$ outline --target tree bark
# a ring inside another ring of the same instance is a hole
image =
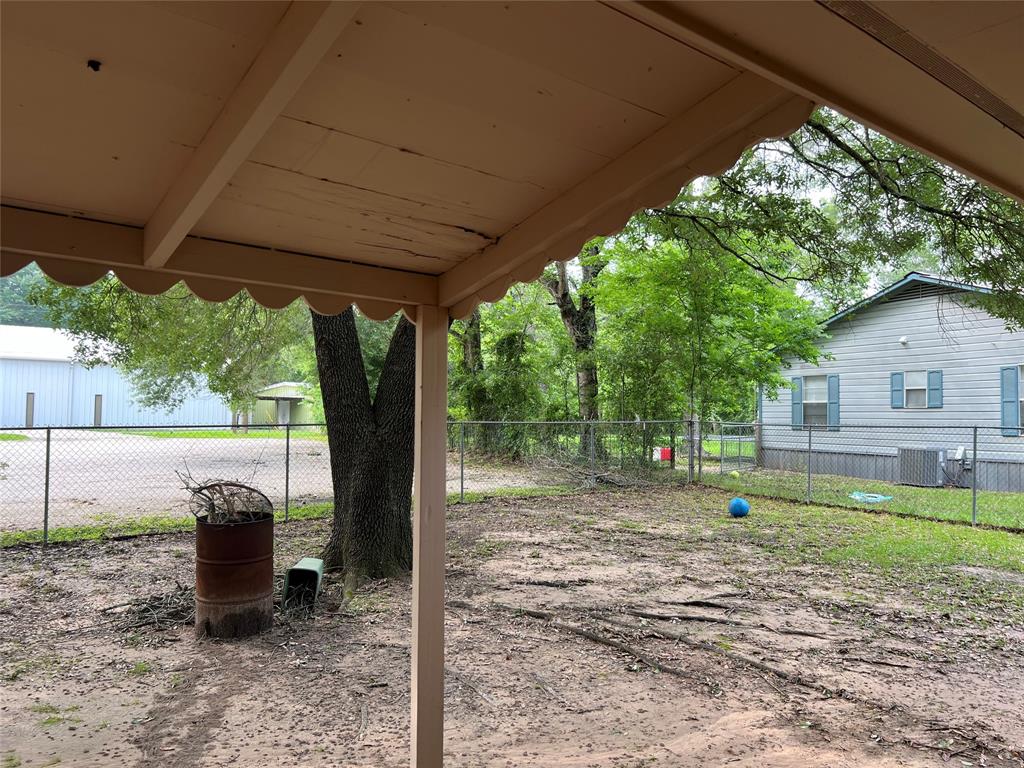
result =
[[[337,316],[312,315],[315,347],[326,421],[335,504],[331,533],[323,554],[326,567],[344,569],[346,582],[393,576],[410,570],[412,561],[411,499],[413,474],[415,389],[415,326],[402,317],[394,331],[377,386],[376,396],[371,400],[352,308]]]
[[[599,390],[597,365],[594,353],[597,333],[596,306],[589,290],[606,264],[602,262],[587,261],[582,266],[578,306],[572,295],[565,263],[556,262],[554,275],[546,272],[540,279],[553,297],[575,351],[579,416],[581,420],[600,420],[598,400]]]

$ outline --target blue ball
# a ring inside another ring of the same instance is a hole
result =
[[[735,497],[729,502],[728,509],[729,513],[734,517],[743,517],[747,516],[751,509],[749,502],[744,499],[739,497]]]

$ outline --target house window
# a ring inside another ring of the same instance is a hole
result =
[[[803,425],[822,428],[827,422],[827,379],[825,375],[804,377]]]
[[[904,373],[905,389],[905,408],[927,408],[927,371],[908,371]]]
[[[896,371],[890,374],[891,405],[892,409],[930,409],[943,407],[943,370]]]
[[[797,429],[805,428],[838,430],[840,422],[840,376],[833,374],[792,378],[792,428]]]

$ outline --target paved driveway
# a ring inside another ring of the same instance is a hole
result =
[[[188,515],[187,495],[176,472],[186,472],[199,481],[213,478],[237,480],[250,483],[267,494],[277,509],[284,509],[286,440],[278,437],[173,438],[90,430],[53,430],[51,444],[49,510],[50,527],[89,524],[112,518],[130,518],[151,515]],[[0,530],[42,528],[46,471],[45,430],[26,431],[27,440],[0,442]],[[288,488],[291,506],[332,499],[328,446],[323,439],[291,439]],[[465,467],[464,487],[468,491],[485,491],[500,488],[552,485],[560,481],[549,471],[506,465],[496,466],[470,461]],[[448,454],[447,492],[457,494],[460,488],[460,470],[458,454]]]
[[[278,438],[167,438],[84,430],[56,430],[52,432],[50,471],[50,526],[91,523],[106,516],[124,517],[157,514],[189,514],[186,505],[187,495],[176,472],[186,472],[199,481],[211,478],[235,479],[251,483],[266,493],[277,507],[283,507],[285,488],[285,440]],[[46,467],[45,431],[31,431],[27,441],[0,441],[0,523],[5,530],[42,527]],[[319,440],[295,439],[291,441],[289,483],[292,504],[298,498],[328,499],[332,496],[327,443]]]

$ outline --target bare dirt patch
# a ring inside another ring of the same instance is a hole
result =
[[[887,569],[831,559],[842,524],[828,522],[814,535],[757,516],[736,522],[722,516],[725,496],[710,491],[659,489],[457,505],[449,510],[446,718],[448,763],[461,766],[927,766],[932,765],[1021,766],[1024,743],[1024,585],[999,568],[948,567]],[[405,766],[408,758],[409,581],[369,583],[343,605],[340,583],[330,577],[315,617],[281,616],[272,631],[253,641],[194,641],[190,627],[119,629],[112,606],[139,596],[163,594],[193,579],[191,535],[175,535],[6,552],[0,620],[2,758],[24,765],[127,766]],[[276,557],[278,571],[318,549],[325,536],[325,521],[303,521],[279,528]]]

